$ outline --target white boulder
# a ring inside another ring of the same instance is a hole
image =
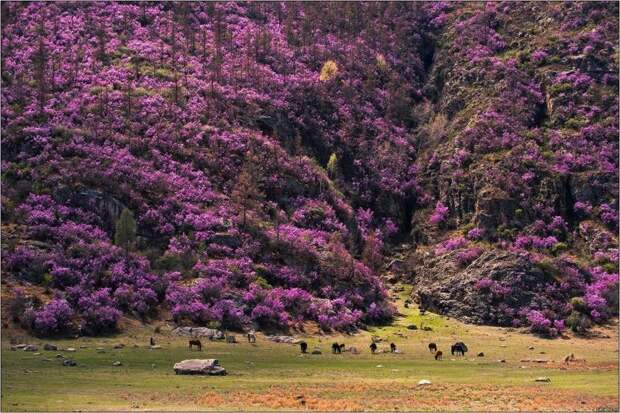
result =
[[[197,374],[202,375],[226,375],[226,370],[219,365],[219,361],[216,359],[188,359],[175,364],[173,368],[176,374],[188,374],[193,375]]]

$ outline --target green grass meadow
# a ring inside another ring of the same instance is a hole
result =
[[[308,342],[310,350],[318,346],[322,355],[300,355],[298,345],[272,343],[260,334],[256,346],[241,340],[237,345],[203,340],[204,352],[188,351],[186,338],[172,336],[166,327],[157,335],[147,326],[136,328],[128,334],[105,338],[84,338],[60,341],[31,339],[36,344],[48,342],[77,349],[76,353],[39,350],[41,354],[11,350],[7,339],[3,337],[2,354],[2,411],[107,410],[115,411],[166,410],[437,410],[583,410],[616,411],[618,403],[617,328],[609,327],[609,337],[587,340],[578,338],[545,340],[518,331],[466,325],[432,314],[421,316],[415,308],[405,309],[400,301],[401,317],[392,325],[349,336],[333,335],[298,336]],[[225,377],[177,376],[172,369],[174,363],[189,358],[217,358],[229,373]],[[370,354],[368,347],[372,334],[381,337],[380,352],[395,341],[402,354]],[[361,354],[331,355],[330,346],[335,340],[356,347]],[[465,358],[450,356],[449,345],[457,340],[465,341],[470,350]],[[433,340],[444,353],[444,361],[436,361],[426,347]],[[586,360],[566,366],[561,360],[570,352]],[[433,331],[408,330],[406,326],[412,323],[429,326]],[[74,367],[65,367],[58,353],[79,363]],[[151,350],[148,346],[149,336],[153,336],[163,349]],[[520,361],[529,358],[548,359],[549,363],[540,364]],[[538,383],[533,380],[541,375],[550,378],[551,383]],[[421,379],[431,380],[431,386],[417,386]],[[114,344],[123,342],[126,348],[113,350]],[[98,353],[96,347],[104,347],[105,353]],[[114,361],[120,361],[122,366],[112,366]]]

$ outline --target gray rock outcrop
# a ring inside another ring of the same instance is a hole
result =
[[[420,306],[432,312],[457,318],[461,321],[476,324],[509,325],[512,320],[496,309],[499,302],[513,308],[517,309],[530,303],[535,293],[533,287],[546,279],[544,272],[525,258],[509,252],[497,250],[490,250],[485,252],[464,269],[458,267],[453,256],[454,252],[440,256],[430,257],[425,260],[423,268],[417,271],[413,296]],[[481,288],[476,284],[483,278],[491,279],[511,288],[511,292],[499,298]]]

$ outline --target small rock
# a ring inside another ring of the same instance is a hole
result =
[[[407,326],[407,329],[412,330],[417,330],[418,328],[415,324],[411,324]]]
[[[551,382],[551,379],[547,377],[538,377],[533,381],[538,382]]]
[[[351,353],[356,355],[360,353],[359,352],[357,348],[353,346],[345,350],[346,351],[351,352]]]
[[[87,349],[87,346],[83,345],[79,346],[80,349]]]
[[[61,354],[58,354],[54,357],[59,358],[65,358],[65,356]]]
[[[429,385],[433,383],[429,380],[423,379],[419,381],[418,384],[420,386]]]
[[[119,344],[116,344],[112,347],[115,349],[121,349],[125,347],[125,345],[121,343],[117,343]]]
[[[534,350],[534,347],[533,346],[529,346],[528,349],[530,350]]]
[[[376,366],[378,368],[382,368],[384,366],[380,364]]]
[[[75,352],[76,350],[76,349],[72,347],[68,347],[70,348],[65,349],[65,351],[70,352]]]
[[[52,344],[46,343],[45,345],[44,343],[43,349],[46,351],[56,351],[58,350],[57,346]]]
[[[70,359],[65,359],[67,360],[63,360],[63,366],[76,366],[77,364],[74,360]]]
[[[541,352],[538,353],[540,354],[546,354],[546,352],[545,351],[541,351]]]
[[[24,349],[29,345],[25,344],[20,344],[12,346],[11,347],[11,348],[13,351],[21,349]]]
[[[38,347],[35,345],[28,345],[23,348],[23,351],[31,352],[35,352],[38,351]]]
[[[427,326],[421,328],[423,329],[421,330],[426,331],[433,331],[433,329],[431,327]]]
[[[319,350],[313,350],[311,353],[311,354],[316,355],[320,355],[323,353]]]
[[[41,353],[37,352],[32,355],[36,356],[41,355]]]
[[[506,360],[504,359],[499,359],[498,362],[501,363],[506,363]]]
[[[506,345],[500,345],[500,347],[505,348],[508,346]]]
[[[122,363],[120,361],[116,361],[111,364],[114,366],[122,366]]]
[[[149,347],[151,348],[149,349],[153,350],[162,349],[162,346],[160,345],[154,345]]]
[[[482,352],[481,352],[476,356],[480,357],[484,357],[484,353]]]

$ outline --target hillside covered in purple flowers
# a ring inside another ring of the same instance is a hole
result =
[[[477,323],[530,327],[536,333],[555,337],[567,328],[582,333],[618,314],[618,3],[501,3],[6,3],[2,4],[2,294],[8,320],[39,335],[104,334],[121,329],[124,316],[148,322],[165,316],[179,324],[284,330],[315,322],[324,330],[347,330],[390,322],[395,313],[386,289],[387,273],[414,285],[414,300],[430,310]]]

